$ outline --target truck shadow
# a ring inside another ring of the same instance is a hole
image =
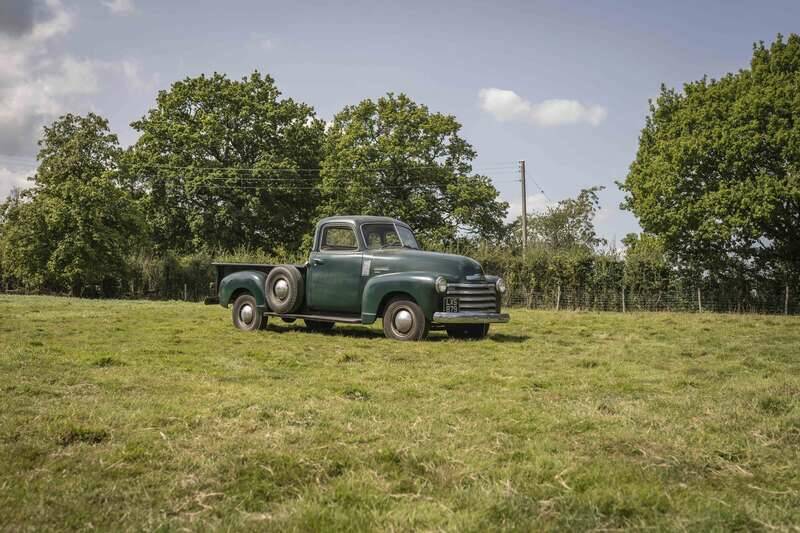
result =
[[[530,339],[530,336],[524,335],[512,335],[501,333],[490,333],[488,339],[489,340],[494,342],[507,343],[522,343]]]
[[[321,336],[350,338],[373,339],[381,339],[385,338],[381,330],[364,327],[342,327],[338,326],[329,331],[322,332],[316,331],[311,331],[302,326],[286,324],[282,325],[277,325],[269,324],[266,329],[271,333],[276,333],[281,334],[291,332],[297,332],[307,335],[313,336],[317,335]],[[499,333],[490,333],[487,341],[506,343],[522,343],[529,339],[529,336],[510,335]],[[432,331],[424,342],[440,342],[450,340],[445,331]]]

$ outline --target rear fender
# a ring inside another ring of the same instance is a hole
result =
[[[422,309],[427,319],[432,320],[433,313],[437,310],[438,302],[438,295],[435,290],[434,282],[436,275],[429,272],[418,272],[410,271],[385,274],[373,277],[366,282],[362,295],[362,323],[367,324],[375,323],[378,310],[385,297],[392,293],[404,293],[410,295]]]
[[[250,293],[256,300],[256,305],[261,308],[266,308],[265,289],[266,273],[257,271],[249,271],[241,271],[230,274],[222,279],[219,288],[219,302],[223,307],[227,307],[231,301],[233,295],[240,290],[243,289]]]

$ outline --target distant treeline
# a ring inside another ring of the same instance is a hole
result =
[[[486,272],[503,276],[509,287],[505,304],[514,307],[569,310],[645,311],[700,311],[779,313],[800,314],[800,279],[780,280],[752,275],[740,276],[722,276],[682,271],[668,263],[665,256],[652,249],[631,247],[625,255],[613,250],[592,251],[585,249],[557,250],[535,246],[523,256],[509,249],[486,244],[439,250],[468,255],[481,262]],[[211,262],[282,263],[304,263],[307,257],[299,253],[272,254],[241,248],[232,252],[203,252],[181,255],[168,252],[159,256],[137,255],[130,257],[123,275],[106,281],[106,285],[86,286],[80,296],[146,299],[164,299],[200,301],[211,293],[215,273]],[[7,279],[4,289],[25,292],[24,288]],[[58,292],[42,288],[41,293]]]

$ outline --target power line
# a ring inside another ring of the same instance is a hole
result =
[[[236,182],[245,184],[260,183],[308,184],[317,183],[371,183],[375,183],[379,180],[371,180],[355,178],[346,179],[342,178],[327,179],[321,178],[282,178],[260,177],[244,177],[207,176],[198,178],[185,180],[188,182],[193,183]],[[502,179],[494,179],[490,176],[491,182],[509,182],[518,180],[510,178]],[[375,176],[371,176],[368,178],[375,178]],[[178,176],[170,176],[174,178]]]
[[[196,183],[184,184],[183,188],[218,190],[261,190],[278,191],[282,189],[307,191],[320,190],[320,187],[303,184],[288,183],[268,184],[250,183],[232,184],[208,182],[198,182]],[[379,190],[408,190],[438,188],[435,184],[412,184],[408,185],[380,185]],[[354,183],[359,186],[370,187],[377,185],[373,183]]]
[[[542,188],[538,183],[532,176],[531,178],[530,178],[533,183],[545,198],[548,202],[552,202],[548,196]]]
[[[348,167],[330,168],[301,168],[279,167],[240,167],[208,166],[190,165],[186,166],[176,165],[167,165],[151,163],[134,163],[132,167],[140,167],[175,170],[210,171],[255,172],[351,172],[371,172],[385,170],[389,171],[401,169],[406,170],[424,170],[428,169],[447,170],[456,170],[444,164],[436,165],[412,165],[408,167],[400,166],[372,166],[357,168]],[[477,169],[472,169],[471,172],[478,173],[482,171],[488,171],[497,170],[501,171],[514,169],[513,165],[489,167],[480,167]]]

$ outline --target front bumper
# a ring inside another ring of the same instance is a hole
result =
[[[505,313],[477,311],[464,311],[456,313],[436,312],[433,315],[433,322],[447,324],[475,324],[504,323],[509,322],[510,318],[509,314]]]

